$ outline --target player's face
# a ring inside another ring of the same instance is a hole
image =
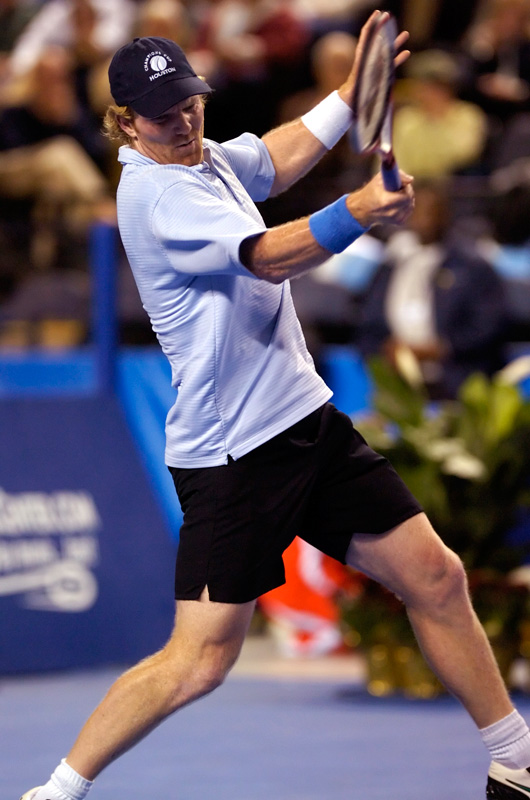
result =
[[[152,119],[137,115],[130,124],[134,138],[134,146],[141,153],[161,164],[176,164],[191,166],[201,163],[203,159],[203,142],[204,112],[203,103],[200,95],[194,95],[174,105],[159,117]]]

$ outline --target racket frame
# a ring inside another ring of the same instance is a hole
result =
[[[397,35],[397,25],[394,17],[384,12],[380,12],[378,16],[374,18],[367,32],[360,61],[352,99],[352,136],[355,147],[359,153],[369,154],[378,153],[381,158],[381,170],[385,188],[390,191],[398,191],[402,185],[398,167],[395,160],[392,149],[393,91],[395,80],[394,57],[394,42]],[[380,117],[369,142],[362,142],[359,137],[360,99],[363,86],[363,74],[367,67],[371,47],[377,36],[382,36],[388,47],[390,56],[389,62],[391,66],[386,77],[386,90]]]

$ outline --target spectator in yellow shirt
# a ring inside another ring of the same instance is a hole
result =
[[[460,99],[458,93],[459,67],[452,55],[442,50],[426,50],[412,57],[405,82],[405,103],[396,110],[394,125],[394,147],[397,160],[401,168],[419,178],[437,178],[447,176],[477,165],[480,161],[486,142],[488,127],[486,114],[476,105]]]

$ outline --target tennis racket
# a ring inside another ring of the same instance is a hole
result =
[[[390,191],[398,191],[402,185],[399,170],[392,151],[393,88],[395,77],[395,41],[397,34],[397,26],[394,16],[380,11],[369,20],[364,43],[359,57],[358,68],[352,101],[353,120],[351,129],[353,144],[358,152],[367,154],[376,153],[380,156],[382,177],[385,188]]]

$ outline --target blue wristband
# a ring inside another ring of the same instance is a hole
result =
[[[352,216],[347,207],[346,202],[348,195],[345,194],[335,202],[310,215],[309,220],[309,226],[312,234],[319,245],[333,253],[340,253],[350,244],[358,238],[367,230]]]

